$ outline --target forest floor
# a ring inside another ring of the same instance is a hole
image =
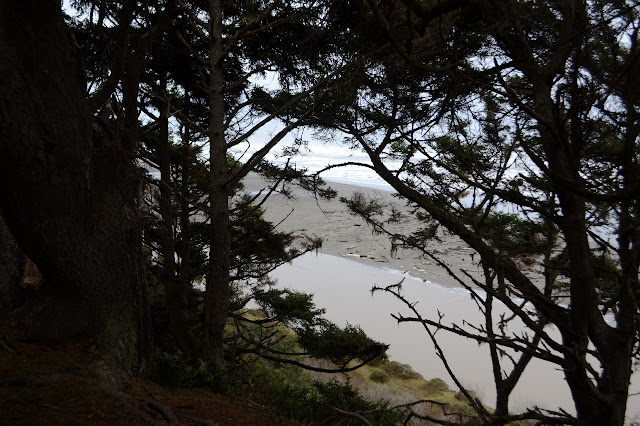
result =
[[[0,425],[72,425],[76,424],[105,425],[134,425],[157,424],[188,425],[250,425],[255,426],[298,425],[303,424],[266,405],[262,405],[241,396],[220,395],[201,388],[167,387],[150,380],[133,377],[128,378],[125,390],[117,391],[105,384],[104,376],[98,373],[103,355],[95,343],[87,339],[78,339],[48,344],[27,342],[16,337],[4,322],[0,328]],[[349,374],[349,380],[360,395],[370,401],[388,401],[392,406],[429,398],[436,403],[422,407],[418,412],[449,420],[465,418],[471,413],[470,406],[439,379],[426,380],[407,365],[388,361],[381,365],[374,366],[368,365]],[[325,383],[336,376],[318,373],[312,379]],[[339,414],[333,413],[336,417],[326,425],[345,419]],[[316,360],[317,366],[331,367],[323,361]],[[278,395],[271,395],[271,399],[279,399]]]
[[[0,423],[9,425],[76,424],[109,425],[166,424],[197,425],[295,425],[299,423],[278,415],[275,411],[240,399],[215,394],[205,389],[168,388],[148,380],[131,378],[129,387],[123,392],[110,391],[102,385],[93,367],[101,355],[92,341],[85,340],[47,345],[13,341],[0,332]]]

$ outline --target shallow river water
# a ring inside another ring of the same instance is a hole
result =
[[[461,288],[448,288],[414,278],[401,272],[370,267],[334,256],[308,254],[287,265],[281,267],[273,273],[280,286],[315,294],[315,306],[325,308],[328,319],[342,326],[347,323],[359,325],[372,338],[391,345],[388,353],[393,360],[409,364],[427,379],[441,377],[454,389],[453,383],[435,352],[427,334],[420,324],[412,323],[398,324],[389,314],[396,313],[410,314],[409,310],[393,296],[379,292],[372,296],[370,290],[373,285],[384,286],[394,284],[404,278],[402,289],[407,299],[419,303],[415,306],[424,318],[438,319],[438,310],[444,315],[442,322],[462,324],[462,319],[479,325],[482,318],[467,291]],[[436,336],[452,368],[464,386],[475,391],[488,406],[494,405],[495,393],[488,348],[471,340],[439,331]],[[511,401],[511,409],[517,411],[536,405],[542,408],[555,410],[559,407],[573,413],[569,390],[557,366],[534,359],[514,391]],[[640,416],[640,396],[630,396],[628,408],[628,417]],[[640,392],[640,381],[635,374],[632,384],[631,394]]]

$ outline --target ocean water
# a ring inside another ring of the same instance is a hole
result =
[[[351,164],[327,169],[327,167],[348,163],[358,163],[371,166],[368,156],[358,148],[351,148],[338,139],[326,142],[310,139],[305,147],[299,154],[292,157],[285,155],[282,148],[277,147],[268,154],[266,159],[282,165],[287,162],[300,168],[306,168],[311,174],[324,170],[321,174],[322,178],[328,182],[334,182],[372,188],[392,192],[397,192],[370,168]],[[616,245],[615,229],[617,229],[613,220],[609,225],[596,227],[591,230],[611,244]],[[535,164],[524,164],[523,160],[513,157],[511,161],[513,167],[505,174],[505,178],[515,178],[525,169],[536,170]],[[530,218],[535,218],[537,214],[529,212],[525,215],[520,207],[504,202],[498,202],[495,208],[499,212],[519,215]],[[251,145],[246,144],[236,147],[232,152],[241,159],[248,159],[250,155],[263,146],[264,142]],[[473,197],[470,193],[460,198],[462,205],[472,206]],[[401,166],[398,162],[389,161],[385,163],[392,169]],[[532,195],[525,191],[522,195]]]
[[[291,158],[290,164],[300,168],[305,168],[311,173],[316,173],[328,167],[349,162],[371,165],[367,155],[358,149],[352,149],[336,141],[322,142],[313,140],[308,142],[307,149],[303,148],[299,154]],[[394,192],[396,191],[372,170],[364,166],[352,165],[340,166],[321,172],[321,177],[328,182],[334,182],[361,186]],[[249,158],[250,155],[263,146],[259,143],[252,145],[241,145],[232,151],[240,160]],[[277,164],[285,164],[289,157],[284,154],[281,148],[276,148],[267,155],[266,159]]]
[[[358,148],[352,148],[338,140],[330,141],[324,141],[310,140],[300,153],[292,157],[286,156],[281,148],[276,148],[266,156],[267,160],[282,165],[289,161],[291,165],[306,169],[311,173],[316,173],[322,171],[321,176],[325,181],[354,185],[392,192],[397,192],[373,170],[366,166],[371,166],[371,162],[366,154]],[[235,148],[232,153],[241,160],[245,159],[262,147],[262,143],[251,145],[245,144]],[[518,209],[513,206],[502,203],[497,206],[498,210],[507,213],[517,213]],[[520,169],[518,165],[514,160],[514,168],[506,174],[510,177],[514,177],[518,174]],[[386,165],[392,170],[401,166],[400,161],[385,161]],[[473,198],[470,194],[459,199],[463,204],[471,205]],[[363,165],[356,165],[351,163],[358,163]]]

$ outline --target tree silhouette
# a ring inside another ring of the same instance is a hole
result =
[[[405,1],[367,4],[393,49],[382,52],[352,83],[351,99],[335,93],[337,109],[322,111],[325,122],[367,153],[372,168],[416,209],[425,226],[411,235],[388,234],[396,246],[414,247],[433,259],[467,288],[486,319],[483,324],[447,325],[437,313],[419,312],[396,285],[378,288],[403,300],[415,314],[396,317],[401,322],[419,322],[433,339],[435,330],[445,330],[489,345],[497,395],[495,412],[490,413],[476,403],[477,416],[485,423],[498,424],[525,418],[554,423],[624,424],[632,365],[638,349],[638,277],[640,254],[638,243],[638,77],[638,5],[618,2],[446,2],[435,4]],[[509,415],[509,396],[532,358],[539,358],[562,369],[575,404],[576,417],[563,410],[542,410],[534,407],[520,415]],[[482,276],[452,269],[427,247],[438,239],[437,226],[460,237],[477,253]],[[393,217],[375,216],[381,209],[363,197],[344,201],[381,233]],[[514,319],[524,322],[526,332],[509,332],[509,326]],[[536,280],[526,273],[533,265],[541,278]],[[508,314],[496,314],[499,306],[506,307]],[[558,337],[549,331],[551,325],[558,330]]]

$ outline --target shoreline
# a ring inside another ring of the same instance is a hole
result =
[[[343,203],[339,201],[340,197],[350,197],[357,192],[366,194],[385,204],[392,204],[402,212],[399,222],[389,226],[393,232],[404,233],[420,228],[418,220],[409,214],[407,206],[390,192],[366,187],[332,182],[328,182],[328,186],[339,192],[338,196],[332,200],[316,200],[313,195],[298,187],[291,186],[294,199],[290,199],[279,193],[274,192],[264,204],[265,218],[276,225],[276,229],[282,232],[292,232],[298,239],[306,236],[322,238],[323,242],[320,253],[336,256],[381,269],[392,269],[410,273],[411,275],[424,281],[430,281],[448,287],[461,287],[444,270],[416,251],[400,249],[391,257],[391,240],[385,235],[376,235],[364,220],[351,214]],[[457,238],[441,235],[443,243],[433,242],[433,253],[444,255],[453,269],[475,270],[471,256],[463,252],[471,250]],[[243,182],[247,192],[254,193],[266,187],[266,183],[258,174],[250,174]]]
[[[375,199],[385,205],[393,205],[400,213],[399,221],[388,225],[389,229],[392,233],[407,234],[420,228],[421,224],[403,200],[398,198],[393,192],[368,187],[331,182],[326,183],[339,193],[333,200],[316,200],[313,195],[298,187],[290,186],[295,199],[290,199],[279,193],[274,192],[264,204],[265,218],[275,224],[278,231],[293,233],[298,239],[306,236],[322,238],[323,242],[320,253],[340,257],[384,270],[389,269],[401,271],[421,280],[446,287],[464,288],[446,270],[424,254],[412,249],[398,249],[392,256],[392,244],[390,238],[386,235],[375,234],[370,226],[362,219],[351,214],[346,206],[338,198],[343,197],[349,198],[355,193],[359,192]],[[455,272],[465,271],[478,280],[483,278],[477,262],[479,258],[471,248],[459,238],[448,234],[439,228],[438,235],[439,241],[435,239],[428,244],[427,250],[444,262]],[[256,193],[268,185],[258,174],[252,173],[244,179],[245,191],[249,193]],[[542,281],[542,275],[532,270],[526,273],[534,279]]]
[[[390,226],[392,232],[405,233],[419,228],[420,224],[407,206],[391,192],[367,187],[331,182],[326,183],[339,193],[333,200],[317,200],[305,190],[291,185],[294,200],[275,192],[263,205],[266,219],[277,225],[276,229],[301,238],[305,235],[321,237],[324,243],[318,252],[329,257],[308,255],[275,271],[275,276],[282,285],[313,293],[318,307],[327,308],[328,318],[337,323],[354,322],[362,326],[367,334],[393,346],[390,353],[393,359],[410,365],[426,378],[440,377],[451,383],[424,331],[408,325],[400,325],[394,320],[388,322],[391,312],[398,312],[404,308],[384,294],[372,298],[370,292],[372,284],[383,286],[395,284],[404,277],[408,279],[403,287],[425,312],[445,312],[447,321],[481,320],[465,288],[447,273],[444,269],[416,251],[399,249],[395,256],[391,256],[391,241],[387,236],[374,234],[364,220],[351,214],[338,197],[349,197],[357,191],[367,194],[386,204],[394,204],[401,213],[400,220]],[[561,406],[573,410],[570,394],[562,376],[551,366],[535,359],[512,396],[513,408],[517,410],[537,404],[553,409]],[[444,332],[440,337],[463,381],[479,394],[484,403],[490,406],[494,403],[493,378],[491,374],[487,348],[467,339],[448,336]],[[474,251],[457,237],[444,234],[441,229],[438,233],[440,241],[435,240],[429,243],[427,249],[441,259],[454,271],[465,270],[477,279],[482,276],[474,260]],[[267,185],[259,175],[251,173],[244,181],[246,192],[255,194]],[[631,399],[627,408],[629,417],[640,416]],[[536,282],[543,281],[542,275],[534,270],[525,272]],[[638,391],[640,376],[634,375],[631,388],[633,393]],[[352,263],[366,268],[347,267]]]
[[[446,287],[408,276],[397,270],[385,270],[341,257],[309,253],[293,261],[291,265],[284,265],[274,271],[272,275],[277,281],[277,288],[290,288],[314,295],[314,303],[325,310],[325,317],[343,328],[347,324],[358,325],[370,338],[390,345],[387,353],[391,359],[408,365],[427,380],[438,378],[444,380],[451,389],[456,388],[426,331],[417,323],[399,324],[392,314],[414,317],[406,304],[384,291],[371,294],[371,287],[376,284],[381,287],[398,283],[400,276],[405,278],[402,287],[403,296],[413,305],[417,306],[422,317],[438,321],[438,315],[447,326],[455,323],[464,327],[465,321],[480,325],[484,319],[466,290],[456,287]],[[475,392],[485,406],[495,406],[495,388],[488,347],[478,345],[475,341],[446,332],[437,334],[437,342],[458,379],[466,388]],[[532,360],[511,397],[512,410],[519,412],[534,405],[554,410],[560,407],[572,411],[571,396],[561,374],[551,366],[539,360]],[[515,325],[509,331],[517,333],[519,328]]]

